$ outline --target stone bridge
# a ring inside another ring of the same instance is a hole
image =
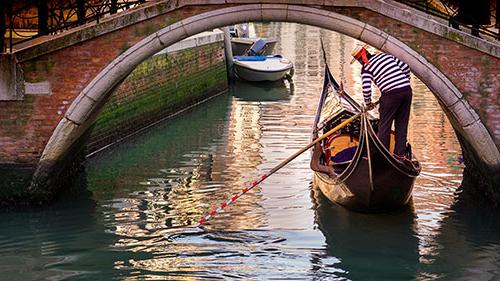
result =
[[[437,98],[455,130],[463,150],[467,166],[486,181],[485,193],[500,199],[499,178],[500,166],[500,113],[499,109],[500,71],[500,45],[448,27],[446,22],[390,0],[367,0],[361,1],[339,0],[184,0],[180,1],[153,1],[131,10],[113,15],[95,24],[88,24],[63,33],[34,40],[10,53],[1,55],[2,75],[0,81],[0,111],[0,165],[26,170],[32,180],[29,190],[35,200],[49,200],[54,191],[49,179],[55,178],[81,144],[82,136],[88,131],[112,92],[138,64],[169,45],[203,31],[244,22],[291,22],[316,26],[348,35],[398,57],[407,62],[416,76],[427,85]]]

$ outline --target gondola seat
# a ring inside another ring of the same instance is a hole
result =
[[[353,146],[344,149],[333,156],[330,157],[330,160],[334,163],[332,164],[347,162],[352,160],[356,152],[357,148],[357,146]]]

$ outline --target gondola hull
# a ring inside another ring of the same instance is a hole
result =
[[[372,190],[366,179],[368,176],[368,172],[359,170],[349,179],[342,181],[337,178],[331,178],[325,174],[317,172],[314,173],[313,184],[319,187],[322,193],[332,202],[337,203],[355,211],[364,212],[385,212],[397,209],[405,205],[410,201],[415,180],[415,178],[405,176],[401,174],[387,173],[381,176],[377,176]],[[367,166],[366,164],[358,167],[360,169]]]

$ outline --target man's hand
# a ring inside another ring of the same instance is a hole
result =
[[[375,108],[376,104],[369,102],[371,103],[366,104],[365,109],[366,107],[366,111],[369,111]]]

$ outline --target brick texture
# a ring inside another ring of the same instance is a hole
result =
[[[187,106],[219,93],[227,89],[227,78],[223,45],[222,41],[211,44],[170,54],[157,55],[138,66],[111,96],[96,122],[88,146],[88,153],[93,152],[164,118]]]
[[[383,15],[364,9],[354,8],[356,9],[331,9],[337,12],[367,23],[384,31],[406,44],[424,57],[450,79],[453,84],[462,92],[469,103],[479,115],[481,120],[493,137],[497,148],[500,147],[500,114],[498,113],[500,92],[500,60],[484,53],[458,44],[453,41],[388,18]]]

